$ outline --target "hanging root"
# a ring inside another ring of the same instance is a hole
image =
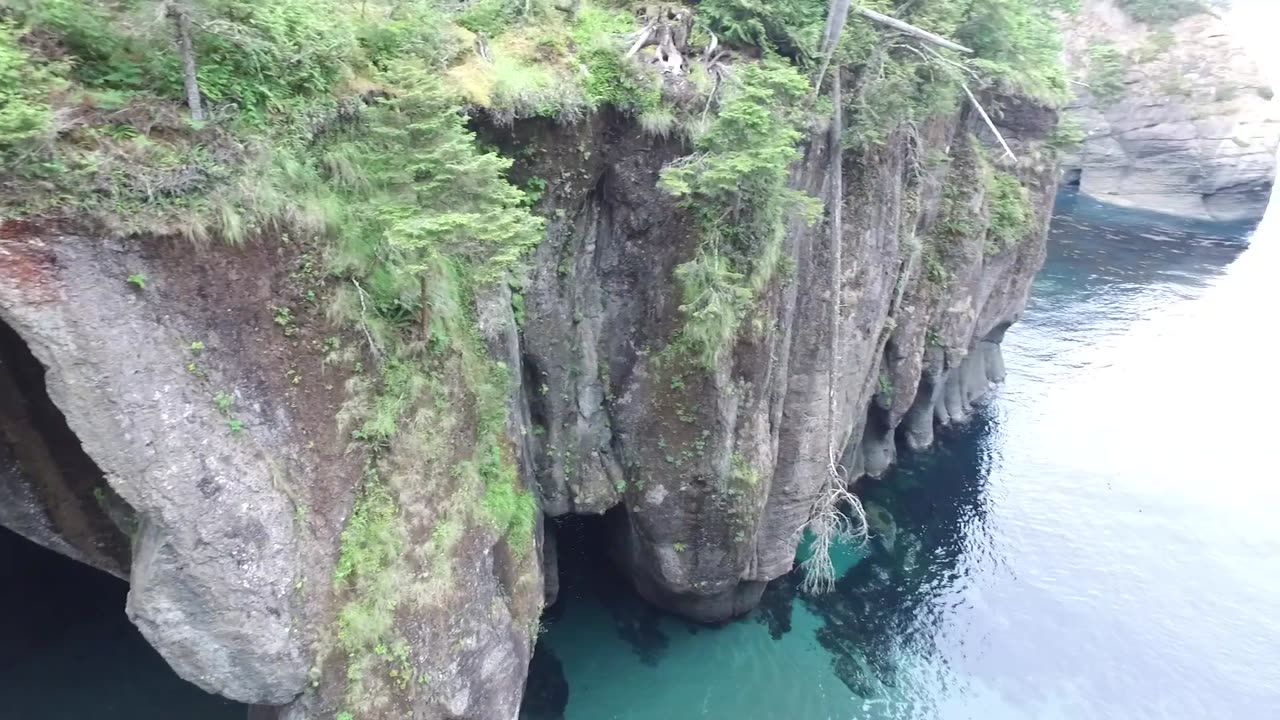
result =
[[[842,542],[854,543],[864,541],[866,536],[865,514],[858,498],[849,491],[844,473],[838,463],[836,423],[840,333],[843,233],[842,211],[844,198],[841,142],[843,134],[843,78],[839,66],[834,71],[831,94],[834,113],[829,144],[832,149],[827,185],[830,210],[828,260],[829,264],[828,291],[830,295],[827,423],[828,463],[825,481],[805,526],[813,537],[810,556],[800,564],[805,573],[800,587],[806,592],[819,593],[833,589],[835,581],[835,570],[831,558],[832,545]]]
[[[830,591],[835,585],[835,570],[831,557],[832,547],[838,543],[859,544],[865,542],[867,535],[865,516],[860,500],[848,490],[839,472],[830,470],[828,482],[814,506],[807,527],[812,537],[809,557],[800,564],[804,575],[800,588],[805,592],[815,594]]]

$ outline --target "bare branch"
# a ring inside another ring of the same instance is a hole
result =
[[[982,118],[993,133],[1008,156],[1017,163],[1017,158],[990,117],[974,95],[970,90],[967,85],[961,85],[969,99],[977,110]]]
[[[366,302],[367,294],[355,278],[351,278],[351,281],[357,290],[361,306],[361,327],[365,335],[371,351],[380,365],[384,357],[381,349],[374,340],[365,321],[365,317],[368,312]]]
[[[898,19],[870,10],[859,8],[855,11],[870,20],[887,26],[901,32],[951,50],[968,54],[972,54],[973,50],[936,34],[922,29]]]
[[[718,39],[714,32],[708,31],[711,39],[707,47],[704,51],[702,58],[704,62],[710,61],[719,44]]]
[[[829,224],[829,292],[831,296],[829,322],[828,402],[827,411],[828,467],[822,488],[812,508],[806,526],[813,538],[809,557],[800,564],[805,573],[801,586],[805,592],[816,593],[828,591],[834,587],[835,571],[831,556],[832,547],[837,543],[860,541],[866,537],[866,520],[860,501],[848,489],[843,470],[838,463],[836,448],[837,386],[839,361],[839,335],[841,309],[843,230],[842,218],[843,200],[843,177],[841,145],[843,132],[843,107],[841,71],[838,66],[834,71],[831,93],[834,111],[830,140],[832,155],[827,184],[831,213]]]
[[[200,122],[204,120],[204,113],[198,81],[198,73],[194,51],[190,16],[186,7],[176,2],[171,2],[166,7],[166,13],[173,21],[175,33],[183,69],[184,88],[192,121]]]
[[[822,82],[839,43],[851,4],[851,0],[830,0],[826,25],[824,32],[821,51],[823,56],[821,65],[815,79],[814,88],[815,96],[820,89]]]
[[[646,46],[652,35],[657,21],[650,21],[639,33],[638,37],[626,54],[624,58],[631,58],[641,49]]]

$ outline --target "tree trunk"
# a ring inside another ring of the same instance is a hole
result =
[[[429,285],[431,273],[427,271],[421,272],[420,288],[421,306],[420,321],[420,327],[422,338],[424,344],[429,343],[431,339],[431,331],[432,309],[429,299]]]
[[[186,9],[176,2],[168,4],[167,13],[174,23],[176,35],[183,67],[183,73],[185,92],[192,120],[201,122],[205,119],[198,82],[197,69],[193,44],[190,17]]]
[[[828,15],[824,32],[821,50],[822,54],[822,62],[815,83],[814,89],[815,95],[820,88],[833,56],[837,48],[850,10],[851,0],[829,0]]]

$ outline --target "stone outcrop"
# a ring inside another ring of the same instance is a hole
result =
[[[1036,216],[1027,237],[1010,249],[991,251],[984,222],[964,238],[940,237],[943,192],[951,183],[970,207],[982,206],[982,183],[958,167],[915,173],[910,160],[936,149],[975,163],[966,135],[985,131],[976,116],[932,123],[917,135],[900,133],[883,147],[846,157],[838,307],[830,285],[829,226],[792,226],[783,253],[793,271],[769,290],[730,357],[711,373],[664,351],[682,323],[674,271],[693,251],[692,223],[656,186],[659,169],[684,152],[674,141],[650,140],[628,130],[620,118],[598,117],[582,129],[530,123],[492,138],[511,147],[542,147],[546,152],[516,172],[547,179],[551,225],[524,289],[523,377],[533,416],[538,478],[547,514],[600,513],[618,505],[615,553],[641,593],[660,606],[701,620],[721,621],[753,608],[766,582],[791,570],[798,537],[827,468],[829,368],[836,364],[837,446],[853,476],[881,474],[894,461],[899,434],[914,449],[931,444],[935,424],[955,423],[1003,372],[997,343],[1023,307],[1031,279],[1043,260],[1043,237],[1056,183],[1043,143],[1056,124],[1056,114],[1011,102],[1002,122],[1024,161],[1017,171],[1032,190]],[[833,157],[825,143],[815,143],[795,175],[795,186],[821,197]],[[828,322],[835,306],[839,313],[839,342],[833,345]]]
[[[334,330],[308,295],[325,281],[314,268],[317,249],[301,243],[197,250],[184,241],[108,239],[30,223],[0,222],[0,523],[52,549],[129,580],[128,616],[179,675],[209,692],[256,705],[254,717],[313,718],[335,717],[347,686],[341,655],[325,644],[342,598],[334,594],[333,567],[363,468],[335,424],[351,372],[326,361],[325,343]],[[402,692],[406,706],[389,716],[512,718],[519,706],[542,589],[536,551],[523,560],[511,557],[495,531],[479,523],[460,527],[450,581],[415,618],[408,640],[416,668],[431,679],[430,692]],[[449,468],[422,469],[411,447],[390,450],[389,460],[422,472],[422,484],[440,489]],[[507,320],[489,324],[495,352],[516,343],[509,303],[501,302]],[[415,519],[440,512],[440,501],[422,501]]]
[[[1280,140],[1280,106],[1258,68],[1232,38],[1224,21],[1208,13],[1186,18],[1166,29],[1148,27],[1131,19],[1110,0],[1086,0],[1081,16],[1071,18],[1068,55],[1080,81],[1097,85],[1106,72],[1099,67],[1109,58],[1118,87],[1077,86],[1080,94],[1066,113],[1081,124],[1086,139],[1077,155],[1064,161],[1067,182],[1077,182],[1084,193],[1108,203],[1197,219],[1230,221],[1262,217],[1276,175],[1276,155]]]

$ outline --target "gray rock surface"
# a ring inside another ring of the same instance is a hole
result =
[[[827,226],[791,228],[784,249],[795,272],[767,290],[751,328],[742,332],[732,356],[711,373],[664,351],[682,323],[674,270],[695,248],[691,222],[656,186],[660,168],[683,153],[676,143],[639,136],[621,118],[598,117],[573,130],[535,122],[493,132],[495,143],[543,149],[542,155],[515,171],[547,180],[550,229],[524,286],[523,377],[531,413],[536,469],[547,514],[598,513],[619,505],[626,511],[614,514],[615,554],[641,593],[658,605],[697,619],[717,622],[753,608],[766,582],[790,570],[798,538],[828,464],[826,420],[830,365],[837,364],[837,446],[853,476],[881,474],[894,460],[898,425],[918,448],[931,443],[933,424],[960,421],[999,373],[998,341],[1022,310],[1031,279],[1043,260],[1044,233],[1056,183],[1041,144],[1056,123],[1056,114],[1012,105],[1003,128],[1028,161],[1016,170],[1031,187],[1037,215],[1028,236],[1010,250],[988,253],[984,225],[962,242],[945,244],[945,280],[929,279],[921,257],[939,213],[940,195],[948,182],[956,182],[981,206],[981,182],[948,176],[942,167],[917,183],[906,169],[912,152],[946,151],[979,127],[977,119],[932,123],[920,133],[923,151],[905,134],[859,156],[847,157],[838,356],[830,356]],[[821,196],[831,155],[819,142],[796,171],[794,186]],[[881,373],[896,391],[881,393]]]
[[[347,685],[345,660],[331,645],[340,598],[334,595],[333,570],[356,488],[365,474],[359,453],[350,452],[336,421],[350,373],[325,361],[324,341],[335,332],[320,308],[302,299],[315,285],[298,286],[313,256],[307,247],[258,244],[236,249],[70,235],[31,223],[0,224],[0,522],[57,551],[130,580],[127,615],[178,674],[208,691],[254,705],[255,716],[329,720],[343,707]],[[430,679],[403,692],[405,717],[513,718],[517,711],[543,591],[538,548],[517,559],[499,540],[499,534],[479,518],[460,528],[447,579],[424,573],[424,581],[448,583],[401,627],[416,676]],[[493,351],[518,366],[518,343],[508,297],[493,297],[483,325]],[[446,499],[427,492],[405,514],[415,520],[408,541],[423,548]],[[425,488],[441,488],[434,474],[451,476],[450,466],[426,467],[413,442],[388,453],[388,460],[416,473]],[[513,386],[512,441],[520,458],[523,399]],[[288,328],[276,322],[279,307],[293,307]],[[225,411],[213,399],[220,392],[235,400]],[[134,274],[147,276],[144,289],[125,281]],[[231,418],[244,425],[238,433],[228,428]]]
[[[204,328],[190,327],[180,315],[148,307],[123,279],[138,270],[128,253],[108,251],[101,242],[75,236],[6,234],[0,242],[0,321],[16,334],[45,369],[46,392],[108,484],[138,515],[130,570],[129,617],[180,675],[205,689],[240,701],[281,703],[290,700],[304,685],[307,663],[297,634],[293,592],[299,573],[296,532],[290,500],[274,486],[270,461],[273,443],[261,420],[247,407],[246,422],[256,430],[235,438],[187,369],[190,338],[208,337]]]
[[[1067,114],[1080,124],[1087,138],[1077,154],[1063,163],[1068,180],[1079,182],[1082,192],[1109,203],[1198,219],[1229,221],[1262,217],[1275,179],[1280,133],[1280,105],[1273,101],[1273,92],[1241,45],[1234,41],[1225,22],[1209,13],[1187,18],[1164,30],[1147,27],[1131,19],[1110,0],[1087,0],[1080,16],[1071,20],[1068,57],[1080,80],[1087,83],[1097,75],[1090,71],[1091,49],[1107,43],[1123,55],[1123,89],[1116,98],[1100,96],[1084,85]]]

